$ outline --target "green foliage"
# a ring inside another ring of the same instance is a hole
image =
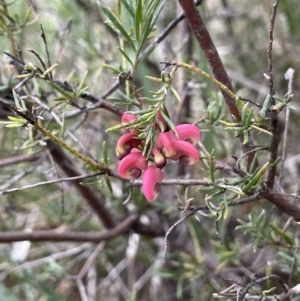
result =
[[[227,67],[237,73],[231,73],[236,92],[235,102],[242,120],[230,116],[224,97],[218,89],[231,96],[230,91],[211,76],[208,64],[189,30],[175,27],[155,52],[157,38],[177,15],[176,2],[153,0],[83,1],[18,1],[0,3],[0,44],[6,54],[1,61],[0,96],[5,101],[0,107],[1,144],[0,157],[1,231],[82,231],[98,233],[105,230],[75,182],[92,190],[100,204],[105,206],[114,217],[117,225],[132,212],[139,212],[141,217],[129,231],[107,242],[95,258],[82,280],[86,291],[96,277],[97,300],[165,300],[173,297],[182,300],[211,300],[212,294],[231,285],[230,276],[242,286],[250,282],[254,273],[259,277],[274,273],[291,286],[300,282],[298,224],[266,201],[245,202],[263,190],[269,170],[281,164],[280,151],[275,162],[269,162],[269,144],[273,138],[270,125],[272,112],[280,113],[279,126],[283,128],[285,110],[292,108],[291,101],[299,98],[296,80],[294,91],[288,91],[283,78],[286,68],[292,66],[299,75],[297,52],[300,34],[297,0],[281,2],[275,26],[273,55],[275,106],[270,106],[271,96],[261,82],[267,65],[266,50],[268,42],[267,31],[270,7],[261,1],[242,2],[235,0],[224,11],[234,12],[222,19],[216,11],[224,2],[203,3],[200,11]],[[96,246],[65,241],[60,243],[31,242],[26,252],[26,245],[0,244],[0,300],[83,300],[74,277],[81,272]],[[114,149],[121,130],[134,129],[145,142],[145,152],[149,157],[159,131],[165,131],[165,125],[176,134],[175,125],[179,122],[196,124],[201,128],[202,142],[197,146],[201,153],[201,161],[192,169],[179,170],[176,162],[165,169],[166,179],[185,180],[203,180],[204,185],[168,186],[156,203],[148,203],[133,182],[122,182],[116,176],[117,162]],[[30,187],[40,182],[69,177],[47,147],[48,137],[29,124],[27,119],[6,109],[4,103],[16,106],[20,112],[33,119],[79,154],[63,162],[70,169],[74,168],[87,175],[91,171],[82,155],[110,171],[90,178],[54,183],[37,187]],[[291,112],[286,165],[277,184],[280,192],[286,193],[291,201],[298,202],[298,195],[294,193],[298,176],[299,120],[296,110]],[[168,238],[167,263],[163,263],[164,244],[162,234],[178,220],[199,205],[201,209],[177,226]],[[255,156],[251,166],[247,166],[247,156],[241,154],[240,138],[245,148],[253,139]],[[261,284],[261,289],[249,291],[265,296],[277,293],[272,282]],[[123,110],[138,117],[136,121],[120,125],[120,116]],[[82,247],[82,251],[56,259],[55,255],[75,247]],[[23,248],[24,262],[11,261],[12,253]],[[28,189],[12,192],[8,190],[29,185]],[[158,67],[167,55],[164,71]],[[28,160],[10,163],[24,155]],[[106,93],[112,86],[119,87],[115,92]],[[46,40],[40,37],[42,23]],[[187,62],[178,67],[172,62]],[[43,263],[39,259],[52,258]],[[134,233],[137,229],[146,235]],[[160,111],[162,119],[157,118]]]

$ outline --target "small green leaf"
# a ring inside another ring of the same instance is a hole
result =
[[[130,64],[133,68],[133,64],[134,65],[132,61],[126,53],[119,47],[118,48],[118,49],[129,63],[130,63]]]
[[[135,19],[135,33],[137,42],[140,43],[140,27],[143,23],[143,17],[142,4],[142,0],[137,0],[137,5]]]
[[[179,103],[181,101],[181,97],[180,96],[176,90],[173,86],[174,85],[170,85],[171,92],[172,92],[178,101]]]
[[[167,115],[162,111],[161,110],[161,114],[164,119],[165,120],[167,124],[174,133],[177,138],[178,138],[178,134],[174,125]]]
[[[110,10],[106,8],[107,7],[99,2],[98,3],[98,4],[103,12],[109,19],[114,25],[121,33],[125,39],[129,42],[133,49],[135,50],[135,46],[127,31],[123,26],[115,15],[115,14],[110,11]]]
[[[133,9],[127,1],[128,0],[121,0],[121,1],[123,5],[126,9],[134,21],[135,16],[134,18],[134,11]],[[129,0],[130,2],[133,0]]]
[[[103,155],[102,159],[104,164],[107,165],[108,165],[108,154],[107,145],[106,141],[103,141],[102,146],[103,151]]]
[[[270,225],[274,232],[286,241],[289,245],[293,245],[293,240],[282,230],[273,224],[270,224]]]
[[[105,181],[110,192],[113,193],[113,189],[108,175],[106,173],[105,176]]]
[[[22,127],[23,125],[24,124],[16,123],[9,123],[11,124],[6,124],[5,127],[9,128],[13,128]]]
[[[52,70],[58,66],[58,64],[55,64],[53,65],[46,70],[43,74],[42,77],[46,77],[46,75],[48,75]]]

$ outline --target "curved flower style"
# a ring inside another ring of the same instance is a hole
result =
[[[157,149],[161,150],[165,158],[170,158],[174,156],[175,156],[176,152],[174,146],[174,140],[169,133],[170,132],[161,132],[160,134],[159,132],[158,138],[156,142],[156,145]]]
[[[120,137],[117,143],[116,148],[116,152],[118,159],[122,159],[123,158],[130,153],[131,149],[138,146],[140,143],[140,141],[134,138],[137,138],[137,136],[136,132],[132,131],[134,132],[126,133]]]
[[[182,124],[175,127],[176,131],[177,131],[179,140],[183,140],[191,143],[195,145],[200,139],[200,131],[198,127],[192,124]]]
[[[118,172],[121,177],[125,179],[133,179],[138,178],[142,175],[142,170],[146,170],[148,166],[148,163],[145,156],[142,155],[142,152],[138,151],[134,151],[124,157],[120,162],[118,166]]]
[[[186,141],[179,140],[175,140],[177,141],[174,141],[174,146],[176,151],[176,155],[169,159],[171,159],[175,161],[179,160],[180,162],[183,166],[187,166],[192,165],[198,161],[200,156],[198,150],[190,143]]]
[[[164,177],[164,175],[162,171],[158,167],[151,165],[145,171],[143,177],[143,182],[142,189],[143,193],[148,201],[154,201],[157,197],[160,191],[160,186],[158,183],[162,181]]]

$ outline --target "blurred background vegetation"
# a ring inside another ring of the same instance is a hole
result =
[[[141,212],[144,225],[152,225],[157,230],[145,235],[131,231],[105,243],[49,242],[17,242],[0,245],[0,300],[133,300],[213,300],[212,294],[221,291],[234,283],[246,283],[255,274],[257,278],[276,273],[290,287],[300,282],[299,253],[299,225],[265,201],[251,203],[228,209],[226,218],[219,223],[220,242],[216,233],[215,218],[205,216],[200,213],[180,224],[168,237],[168,257],[164,262],[164,235],[168,228],[182,217],[178,209],[185,197],[185,187],[164,186],[158,200],[148,204],[138,187],[134,187],[129,196],[127,186],[118,179],[110,178],[112,192],[102,175],[87,180],[82,184],[92,189],[113,215],[121,218],[134,211]],[[22,56],[25,63],[41,67],[40,61],[29,49],[33,50],[47,63],[45,44],[41,36],[41,24],[46,36],[51,62],[59,64],[53,71],[53,77],[74,87],[87,87],[86,91],[115,105],[123,111],[134,108],[136,96],[150,97],[149,91],[159,90],[159,84],[149,81],[145,75],[159,77],[162,69],[161,63],[165,58],[187,62],[209,72],[209,67],[201,50],[185,21],[180,22],[141,64],[132,68],[119,50],[126,41],[104,13],[105,8],[111,9],[120,16],[122,26],[132,35],[130,16],[124,5],[130,1],[101,0],[102,8],[93,0],[11,1],[0,0],[0,50],[16,57]],[[67,176],[45,145],[45,137],[26,127],[10,128],[0,125],[0,195],[0,231],[46,230],[69,231],[102,231],[104,227],[86,201],[72,182],[62,182],[14,192],[1,193],[15,187],[20,187]],[[267,72],[267,55],[269,20],[273,1],[204,0],[198,8],[215,43],[238,95],[262,104],[268,92],[268,83],[263,74]],[[44,80],[32,78],[19,93],[22,97],[30,94],[34,99],[23,98],[28,107],[42,106],[43,124],[71,146],[97,160],[101,160],[103,155],[103,142],[106,141],[110,169],[116,170],[115,144],[122,131],[105,133],[106,129],[120,122],[120,116],[101,107],[88,111],[81,109],[91,104],[88,100],[79,97],[73,102]],[[174,123],[197,122],[202,132],[202,142],[210,153],[214,149],[216,159],[229,165],[235,165],[232,156],[240,156],[239,140],[231,132],[225,131],[217,120],[231,120],[224,102],[211,82],[183,69],[177,71],[173,84],[182,99],[180,104],[170,96],[165,100]],[[289,127],[286,164],[281,184],[284,192],[298,194],[300,190],[299,171],[300,134],[299,130],[300,8],[297,0],[280,2],[274,30],[273,68],[275,93],[283,98],[288,89],[284,75],[288,67],[295,70],[293,89],[294,96]],[[16,78],[19,73],[8,55],[2,54],[0,58],[0,95],[13,103],[12,89],[24,79]],[[177,1],[165,1],[152,30],[141,45],[142,52],[182,11]],[[203,179],[205,165],[200,161],[195,166],[183,170],[175,164],[166,167],[166,178]],[[202,186],[190,186],[187,193],[195,205],[204,205],[203,198],[212,191]],[[84,163],[70,155],[72,164],[85,175],[92,172]],[[122,84],[122,72],[129,76],[136,95],[128,95],[128,86]],[[280,288],[277,283],[270,281],[258,289]],[[0,115],[3,122],[11,112],[1,106]],[[266,144],[266,135],[254,136],[258,144]],[[284,129],[285,119],[284,114],[279,115],[280,131]],[[84,267],[92,254],[97,255],[85,271]],[[107,96],[107,91],[120,82],[119,88]],[[133,6],[140,2],[145,6],[151,1],[132,1]],[[146,22],[147,16],[143,15],[140,23]],[[227,177],[226,173],[220,172],[219,177]],[[260,159],[267,161],[266,156],[262,154]],[[12,158],[25,158],[16,162]]]

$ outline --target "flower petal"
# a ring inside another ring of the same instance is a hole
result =
[[[140,143],[140,141],[134,138],[138,137],[137,136],[135,132],[129,132],[131,133],[127,133],[121,136],[118,141],[116,147],[116,153],[118,158],[121,159],[125,156],[129,154],[132,148],[137,147]]]
[[[163,155],[158,149],[154,147],[152,150],[153,160],[154,163],[156,167],[161,168],[162,168],[166,165],[167,161],[165,157]]]
[[[187,141],[195,145],[200,139],[200,131],[198,127],[192,124],[181,124],[175,127],[178,134],[179,140],[182,140]]]
[[[125,156],[119,163],[118,168],[118,172],[121,177],[125,179],[132,179],[140,177],[142,170],[143,170],[147,169],[148,163],[145,156],[142,155],[142,152],[135,152],[135,151]]]
[[[166,130],[167,126],[168,128],[167,124],[160,111],[157,114],[155,122],[155,128],[161,131],[163,127],[163,130]],[[159,121],[160,123],[162,125],[159,125]]]
[[[160,186],[158,183],[162,181],[164,177],[164,175],[160,168],[156,168],[158,167],[152,165],[147,168],[144,173],[143,178],[143,182],[142,189],[143,193],[148,201],[154,201],[157,197],[160,191]]]
[[[121,118],[121,122],[122,124],[131,122],[137,120],[137,116],[135,115],[130,114],[128,113],[124,113]]]
[[[158,138],[156,142],[156,145],[157,149],[161,150],[165,158],[170,158],[174,156],[175,156],[176,152],[174,146],[173,140],[169,134],[168,132],[161,132],[158,136]]]
[[[180,162],[183,166],[187,166],[191,165],[195,163],[199,160],[200,154],[199,156],[199,151],[190,143],[186,141],[179,140],[175,140],[177,141],[174,141],[175,151],[176,149],[176,155],[169,159],[171,159],[175,161],[180,160]]]

